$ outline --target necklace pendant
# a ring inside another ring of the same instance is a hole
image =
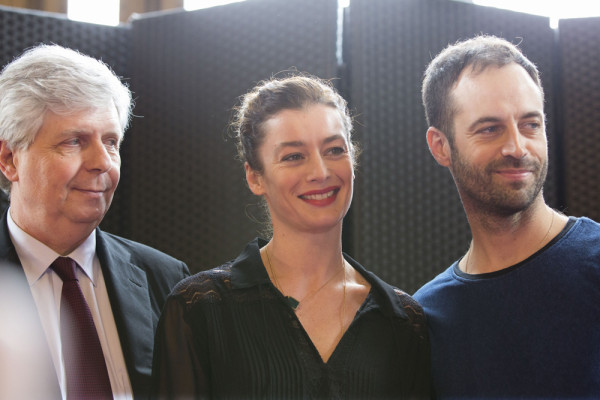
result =
[[[290,307],[294,310],[296,310],[297,309],[299,305],[299,301],[294,298],[290,296],[285,296],[286,301]]]

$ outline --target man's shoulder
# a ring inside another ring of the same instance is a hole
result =
[[[414,293],[413,298],[418,302],[423,305],[424,301],[425,303],[429,297],[436,295],[443,290],[448,287],[454,285],[456,281],[453,275],[453,269],[455,268],[456,262],[455,262],[431,280],[423,285],[423,286]]]
[[[97,244],[98,248],[102,247],[108,252],[112,254],[117,253],[129,254],[132,262],[138,262],[150,260],[155,263],[183,264],[183,262],[170,255],[148,245],[110,233],[99,230],[97,232]]]
[[[589,234],[600,235],[600,223],[587,217],[570,217],[570,220],[574,221],[573,225],[575,226],[579,225],[579,230],[584,234]]]
[[[600,254],[600,248],[596,245],[600,239],[600,224],[597,222],[587,217],[575,217],[571,216],[565,228],[553,240],[554,246],[551,247],[552,250],[557,250],[569,257],[578,256],[586,256],[592,254]],[[553,257],[560,253],[553,251]]]

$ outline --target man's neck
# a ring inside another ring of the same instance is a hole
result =
[[[469,249],[461,261],[460,268],[465,272],[472,274],[479,274],[497,271],[514,265],[526,259],[546,245],[566,224],[567,218],[548,207],[541,198],[527,209],[509,216],[502,216],[471,212],[468,215],[472,233],[473,239]]]
[[[57,253],[61,255],[67,255],[84,242],[95,229],[94,224],[75,224],[66,222],[62,224],[57,222],[51,229],[46,228],[49,224],[40,217],[38,224],[30,225],[23,223],[19,217],[18,213],[13,212],[13,206],[9,210],[12,219],[19,228]]]

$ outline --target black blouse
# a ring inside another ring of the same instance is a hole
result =
[[[323,361],[298,319],[281,294],[272,284],[260,257],[259,248],[266,242],[255,238],[237,259],[222,266],[187,278],[176,286],[167,301],[158,326],[155,349],[153,378],[157,395],[161,398],[194,399],[339,399],[428,398],[431,385],[429,343],[423,310],[409,295],[385,283],[346,255],[346,259],[371,285],[371,290],[327,363]]]

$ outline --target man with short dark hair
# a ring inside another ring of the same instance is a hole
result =
[[[432,156],[452,174],[471,228],[472,240],[467,254],[414,294],[427,313],[430,331],[433,371],[436,394],[441,398],[600,398],[600,245],[600,225],[587,218],[567,217],[545,205],[543,187],[548,167],[547,141],[545,129],[544,96],[537,69],[515,46],[503,39],[487,36],[479,36],[447,47],[428,65],[423,85],[423,100],[429,125],[427,140]]]

